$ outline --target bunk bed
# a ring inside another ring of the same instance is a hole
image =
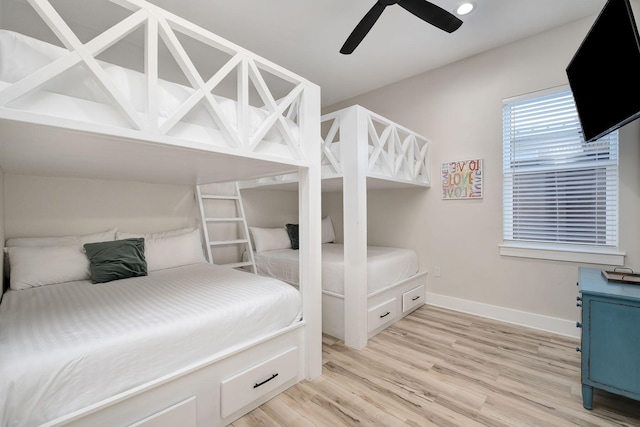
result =
[[[384,248],[367,245],[367,190],[412,187],[430,187],[429,141],[422,136],[384,117],[357,105],[322,115],[322,191],[341,191],[343,195],[343,216],[344,244],[330,248],[329,244],[333,240],[323,238],[323,332],[344,340],[347,345],[356,348],[363,348],[371,337],[424,304],[426,295],[426,271],[421,271],[417,265],[417,253],[404,248]],[[287,280],[287,275],[274,270],[273,263],[283,263],[290,276],[291,269],[295,269],[295,255],[287,254],[287,249],[281,248],[271,253],[256,254],[256,260],[263,273]],[[278,176],[266,177],[241,183],[244,188],[294,189],[299,175],[294,173]],[[332,275],[328,262],[339,264],[340,287],[332,287],[326,279],[328,273]],[[380,268],[393,270],[396,275],[379,275]],[[323,230],[323,237],[334,232]],[[396,264],[390,264],[387,260],[395,258]],[[377,262],[384,266],[376,269]],[[328,226],[323,220],[323,229]]]
[[[89,244],[148,241],[153,236],[74,236],[6,241],[13,282],[0,303],[0,347],[4,348],[0,385],[1,425],[153,426],[221,426],[229,423],[302,379],[313,379],[321,374],[320,243],[320,150],[315,143],[320,132],[319,88],[305,79],[144,0],[109,0],[124,18],[84,43],[74,31],[75,23],[64,19],[48,0],[29,0],[29,4],[56,38],[45,43],[19,30],[0,33],[0,168],[4,174],[83,178],[167,184],[197,185],[292,173],[299,174],[300,233],[306,244],[300,255],[300,291],[279,281],[194,260],[182,265],[157,266],[170,255],[149,262],[149,274],[92,285],[77,262],[80,245],[90,253]],[[97,59],[101,52],[125,40],[133,31],[145,35],[138,48],[143,69],[127,68]],[[185,48],[188,39],[225,58],[208,77],[204,77]],[[61,255],[74,257],[71,269],[46,277],[33,277],[32,262],[55,264]],[[170,55],[184,75],[180,81],[161,77],[162,55]],[[246,335],[239,334],[230,311],[242,318],[245,311],[259,312],[259,319],[251,321]],[[195,234],[181,230],[161,236],[174,242]],[[239,301],[272,301],[275,312]],[[231,76],[232,87],[227,98],[218,92]],[[121,338],[121,333],[139,323],[143,328]],[[100,13],[91,6],[74,5],[88,13]],[[273,301],[284,292],[284,307]],[[207,293],[213,283],[222,294]],[[277,90],[266,80],[282,82]],[[147,309],[144,319],[137,311]],[[187,319],[185,312],[198,312]],[[96,307],[108,300],[107,307]]]

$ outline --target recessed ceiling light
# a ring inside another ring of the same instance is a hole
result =
[[[475,7],[475,2],[469,1],[470,2],[465,2],[459,5],[456,10],[455,13],[460,16],[465,15],[471,12]]]

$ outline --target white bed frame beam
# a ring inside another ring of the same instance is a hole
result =
[[[341,118],[341,140],[351,142],[342,146],[343,154],[342,165],[343,169],[344,249],[344,265],[350,267],[344,269],[344,306],[345,344],[356,349],[361,349],[366,346],[368,337],[368,329],[367,316],[368,312],[367,297],[367,193],[366,172],[368,168],[368,148],[367,136],[368,118],[362,109],[354,108],[346,112]]]
[[[309,160],[309,168],[301,168],[299,174],[300,178],[298,183],[300,250],[300,288],[302,292],[303,304],[303,315],[306,323],[305,332],[305,342],[303,355],[305,359],[303,364],[306,368],[306,379],[313,380],[322,374],[322,310],[321,306],[322,296],[321,221],[321,171],[320,160],[321,154],[318,142],[320,131],[320,89],[317,85],[308,84],[304,91],[305,95],[301,100],[299,107],[300,123],[303,157]]]

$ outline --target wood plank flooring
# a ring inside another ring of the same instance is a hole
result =
[[[511,427],[524,426],[640,426],[640,402],[598,391],[594,394],[594,408],[591,412],[582,408],[580,375],[580,356],[575,350],[578,340],[430,306],[424,306],[373,338],[364,350],[358,351],[347,348],[342,342],[327,336],[323,338],[323,375],[313,381],[303,381],[233,423],[234,427],[257,426],[487,426]]]

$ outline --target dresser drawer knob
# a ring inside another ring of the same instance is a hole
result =
[[[576,301],[582,301],[582,297],[578,296],[576,297]]]
[[[576,352],[581,352],[581,348],[580,347],[576,347],[575,351],[576,349]]]
[[[582,328],[582,323],[580,322],[576,322],[576,327],[578,328]]]
[[[578,302],[577,304],[576,302],[576,307],[582,307],[582,304]]]

